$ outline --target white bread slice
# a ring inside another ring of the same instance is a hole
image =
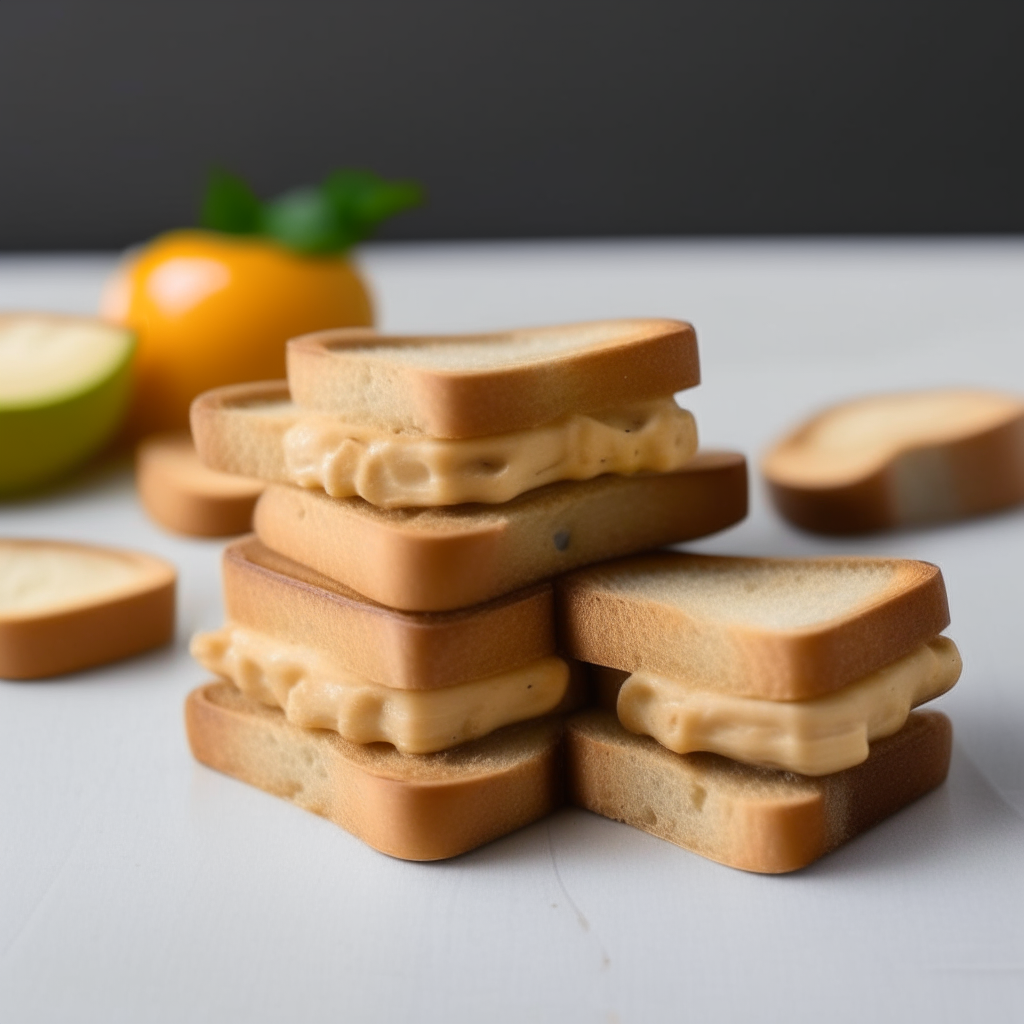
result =
[[[574,413],[592,413],[666,396],[700,383],[695,333],[689,324],[663,318],[601,321],[479,335],[447,336],[389,336],[366,329],[331,330],[291,340],[287,350],[287,376],[298,405],[334,414],[353,424],[367,424],[442,438],[466,438],[496,435],[535,427]]]
[[[697,688],[771,700],[801,700],[830,693],[899,658],[940,633],[950,621],[941,571],[927,563],[907,560],[854,558],[780,559],[703,556],[667,552],[614,561],[573,573],[556,581],[560,644],[567,655],[580,660],[628,672],[645,670],[679,680]]]
[[[251,531],[253,508],[265,485],[262,481],[215,471],[201,464],[188,431],[150,435],[137,446],[135,472],[137,493],[144,509],[155,522],[171,531],[191,536],[214,537],[238,535]]]
[[[117,549],[58,541],[0,539],[0,678],[35,679],[75,671],[133,655],[168,642],[173,635],[176,570],[168,563],[149,555]]]
[[[866,397],[834,406],[810,419],[773,446],[761,462],[774,503],[783,516],[802,528],[823,533],[852,533],[954,519],[985,513],[1024,501],[1024,400],[1010,395],[980,390],[937,390]]]
[[[192,431],[202,461],[213,469],[324,490],[333,497],[357,496],[384,508],[448,506],[468,502],[501,503],[553,481],[589,479],[606,473],[669,472],[684,466],[697,451],[696,425],[690,412],[680,409],[670,397],[591,414],[576,413],[535,428],[481,438],[447,440],[350,424],[330,414],[305,411],[288,401],[284,382],[262,382],[216,389],[198,397],[192,407]]]
[[[431,690],[507,672],[556,653],[552,585],[540,584],[471,608],[439,614],[410,613],[379,605],[309,568],[272,551],[250,535],[226,546],[222,562],[226,616],[230,623],[285,644],[302,645],[345,671],[388,687],[407,690]]]
[[[841,772],[813,778],[745,765],[711,753],[675,754],[648,737],[628,733],[610,712],[594,710],[569,717],[566,734],[569,800],[578,806],[631,825],[719,863],[752,872],[781,873],[802,868],[941,784],[948,772],[953,734],[948,718],[936,712],[914,712],[900,731],[873,744],[867,761]]]
[[[281,712],[247,698],[228,683],[206,684],[189,695],[185,708],[186,729],[193,754],[200,762],[327,818],[383,853],[407,860],[428,861],[456,856],[533,822],[559,807],[563,801],[562,720],[557,715],[509,726],[482,739],[436,754],[402,755],[386,744],[355,745],[329,731],[291,726]]]
[[[264,544],[383,604],[404,610],[441,611],[475,604],[589,563],[712,534],[742,520],[747,510],[747,468],[742,454],[704,451],[675,474],[605,475],[586,482],[565,482],[530,491],[505,504],[460,506],[440,509],[381,510],[360,499],[333,499],[320,492],[271,484],[257,504],[253,525]]]

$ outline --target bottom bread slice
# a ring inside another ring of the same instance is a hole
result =
[[[300,728],[289,723],[282,712],[246,697],[228,682],[207,683],[189,694],[185,707],[186,728],[192,752],[201,763],[292,802],[334,822],[379,851],[403,859],[423,861],[454,857],[524,826],[550,813],[563,802],[562,718],[551,716],[509,726],[478,740],[435,754],[403,755],[387,744],[356,745],[329,731]]]
[[[866,762],[832,775],[812,777],[746,765],[712,753],[676,754],[650,738],[627,732],[610,711],[590,710],[573,716],[567,721],[566,744],[569,799],[581,807],[631,825],[720,863],[753,872],[782,873],[804,867],[942,783],[948,772],[953,734],[948,718],[936,712],[913,712],[900,732],[874,743]]]

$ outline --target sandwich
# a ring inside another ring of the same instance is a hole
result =
[[[948,389],[874,396],[836,405],[808,420],[775,444],[764,457],[762,467],[774,505],[787,520],[809,531],[831,534],[856,533],[959,519],[991,512],[1024,502],[1024,400],[998,392]]]
[[[204,667],[228,681],[196,690],[187,700],[186,719],[192,751],[199,761],[324,815],[387,854],[415,860],[453,856],[549,813],[561,800],[562,713],[580,704],[581,686],[555,648],[552,585],[543,583],[474,608],[442,614],[403,613],[380,605],[264,547],[254,536],[229,544],[223,558],[226,626],[194,638],[191,652]]]
[[[691,326],[673,320],[624,320],[456,337],[395,337],[360,329],[335,330],[302,337],[287,343],[288,382],[264,382],[217,389],[200,396],[192,406],[192,432],[201,458],[211,469],[321,490],[333,497],[359,496],[382,509],[506,502],[527,491],[562,480],[585,480],[608,473],[669,472],[683,467],[697,451],[694,417],[675,403],[673,394],[700,382],[696,340]]]
[[[580,806],[626,822],[723,863],[753,871],[774,872],[798,869],[942,782],[948,769],[952,731],[943,715],[911,711],[945,692],[956,683],[962,666],[954,643],[939,634],[950,622],[942,576],[933,565],[905,560],[839,558],[791,560],[714,557],[665,552],[607,563],[572,573],[556,582],[562,652],[592,665],[601,708],[568,721],[569,797]]]

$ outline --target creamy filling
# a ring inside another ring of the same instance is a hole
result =
[[[868,756],[870,742],[896,733],[904,724],[911,709],[948,691],[959,678],[962,663],[954,642],[940,636],[893,663],[829,695],[813,699],[787,702],[747,698],[693,688],[682,682],[639,671],[623,682],[617,701],[617,717],[628,730],[650,736],[677,754],[708,750],[740,761],[814,776],[833,773],[863,762]]]
[[[217,631],[198,635],[192,640],[191,653],[205,668],[233,682],[243,693],[269,706],[280,707],[290,722],[301,727],[329,729],[356,743],[388,742],[405,754],[432,753],[484,736],[503,726],[545,714],[561,703],[569,682],[568,664],[556,657],[543,658],[515,670],[446,687],[426,690],[393,689],[340,670],[321,655],[303,646],[284,644],[258,632],[231,625]]]
[[[601,414],[575,414],[537,428],[489,437],[451,440],[351,426],[325,414],[305,413],[284,434],[283,445],[287,479],[306,488],[321,488],[333,497],[359,496],[379,507],[438,506],[475,502],[503,503],[524,492],[556,481],[589,479],[606,473],[669,472],[682,468],[697,451],[697,433],[693,415],[667,398]]]

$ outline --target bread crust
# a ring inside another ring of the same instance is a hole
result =
[[[227,682],[204,685],[191,693],[185,703],[186,729],[192,753],[199,762],[327,818],[380,852],[405,860],[426,861],[448,858],[468,851],[544,817],[563,802],[562,721],[557,715],[510,726],[481,739],[438,754],[402,755],[383,743],[360,747],[329,731],[301,729],[288,723],[281,712],[248,699]]]
[[[202,465],[188,431],[158,434],[148,437],[137,446],[135,466],[136,489],[143,508],[155,522],[173,532],[190,536],[209,537],[233,536],[251,531],[253,507],[266,485],[262,481],[218,472]]]
[[[829,409],[809,420],[770,448],[761,463],[773,503],[781,515],[795,525],[812,532],[837,535],[862,533],[967,518],[1024,503],[1024,402],[1018,410],[1008,409],[1002,422],[962,437],[941,439],[931,444],[916,444],[894,452],[882,462],[846,481],[788,480],[783,461],[805,444],[805,440],[836,412]]]
[[[330,658],[346,671],[389,687],[404,689],[433,689],[479,679],[518,668],[556,653],[552,585],[539,584],[473,608],[441,614],[404,613],[371,601],[340,584],[267,548],[253,535],[227,545],[222,561],[225,608],[229,621],[287,643],[303,645]]]
[[[873,743],[868,761],[841,772],[814,778],[745,765],[714,754],[675,754],[649,738],[628,733],[608,711],[585,711],[567,721],[566,746],[569,800],[581,807],[631,825],[727,866],[760,873],[783,873],[803,868],[941,784],[948,773],[952,741],[952,727],[944,714],[915,711],[898,733]]]
[[[830,693],[899,658],[940,633],[949,623],[948,603],[940,569],[928,563],[908,560],[852,558],[788,559],[750,559],[665,552],[616,561],[570,574],[555,581],[559,643],[568,657],[631,673],[642,669],[739,695],[775,700],[801,700]],[[838,587],[842,571],[878,568],[888,579],[843,615],[798,628],[770,628],[702,616],[639,590],[631,593],[615,589],[614,583],[652,572],[695,574],[709,571],[741,574],[749,569],[791,569],[835,574]]]
[[[472,605],[589,563],[715,533],[740,521],[747,513],[747,474],[744,456],[728,452],[702,452],[677,473],[600,477],[589,481],[552,484],[498,506],[469,505],[437,510],[380,510],[359,499],[333,499],[321,493],[283,485],[270,485],[257,504],[253,525],[264,544],[382,603],[402,610],[441,611]]]
[[[109,594],[56,608],[15,614],[0,612],[0,677],[25,680],[42,678],[68,673],[125,658],[168,643],[174,633],[176,572],[172,565],[148,554],[67,542],[30,540],[4,540],[4,546],[98,553],[130,564],[134,578]]]
[[[384,335],[361,328],[317,332],[288,342],[286,371],[297,404],[346,417],[351,421],[420,431],[435,438],[466,438],[486,436],[539,426],[572,412],[588,412],[664,396],[700,383],[696,337],[691,324],[662,318],[583,323],[479,335],[437,337]],[[381,349],[428,347],[440,343],[485,342],[498,353],[504,348],[577,334],[582,337],[597,330],[610,335],[576,350],[550,352],[484,368],[457,369],[396,363],[380,357]]]

